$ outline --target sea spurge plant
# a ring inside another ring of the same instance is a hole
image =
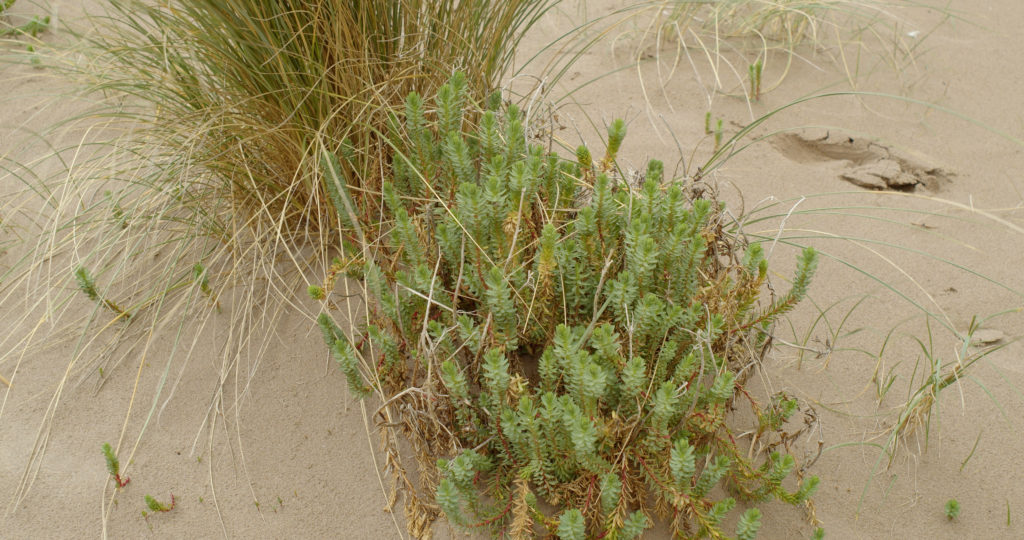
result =
[[[393,180],[383,183],[384,228],[377,255],[363,264],[370,322],[351,344],[325,312],[318,322],[352,389],[365,396],[367,376],[400,418],[425,464],[450,455],[420,475],[441,512],[457,527],[487,527],[506,533],[625,539],[639,537],[655,518],[670,519],[678,534],[752,538],[761,524],[755,508],[735,518],[736,531],[722,530],[736,503],[776,499],[799,505],[813,493],[818,479],[790,480],[797,463],[789,454],[752,455],[739,432],[770,438],[795,411],[796,401],[759,406],[746,386],[747,379],[774,321],[805,296],[818,259],[813,249],[802,252],[790,292],[765,300],[767,265],[761,245],[745,246],[732,234],[721,204],[695,195],[685,181],[665,180],[662,162],[651,161],[641,190],[623,187],[615,160],[625,135],[625,123],[611,122],[605,158],[597,166],[584,146],[566,161],[527,141],[521,112],[514,107],[469,115],[459,109],[472,103],[457,75],[428,109],[416,94],[407,100],[404,136],[394,131]],[[730,412],[746,403],[759,419],[753,426],[737,425]],[[412,513],[429,520],[431,509],[411,502]],[[373,362],[358,362],[357,351],[371,351]],[[559,510],[546,514],[541,501]]]
[[[609,125],[608,132],[608,140],[605,157],[602,162],[602,169],[608,170],[613,166],[626,134],[626,129],[625,122],[621,119],[616,119]]]
[[[500,350],[496,349],[492,349],[485,354],[483,366],[483,377],[485,381],[486,387],[492,399],[495,403],[499,404],[504,400],[504,396],[508,389],[510,378],[508,370],[509,366],[507,360]]]
[[[95,280],[89,271],[84,266],[80,266],[75,269],[74,273],[79,290],[88,297],[92,301],[105,307],[120,317],[127,319],[131,319],[131,314],[124,309],[114,301],[100,294],[96,285]]]
[[[760,528],[761,524],[761,511],[755,508],[750,508],[741,517],[737,525],[737,529],[736,536],[737,540],[751,540],[756,537],[757,532]]]
[[[949,499],[946,503],[944,507],[944,513],[947,518],[952,521],[956,519],[959,515],[961,510],[959,502],[955,499]]]
[[[446,360],[441,364],[442,372],[442,378],[445,385],[455,398],[468,399],[469,395],[468,385],[464,375],[456,366],[454,362],[450,360]]]
[[[319,286],[315,285],[311,285],[307,287],[307,294],[311,299],[316,300],[322,300],[325,298],[326,294],[323,288]]]
[[[336,341],[331,349],[332,354],[339,367],[346,377],[350,391],[357,397],[364,397],[370,394],[370,389],[365,383],[360,371],[359,362],[355,352],[351,345],[345,340],[340,339]]]
[[[669,464],[672,477],[677,489],[684,493],[690,492],[690,483],[696,470],[695,454],[693,448],[685,437],[678,440],[673,447],[671,452]]]
[[[102,450],[105,460],[107,469],[109,473],[113,478],[118,488],[123,488],[130,482],[130,478],[120,475],[120,465],[119,460],[113,450],[109,443],[103,443]]]
[[[499,337],[499,344],[511,348],[515,346],[518,325],[516,308],[512,296],[512,292],[505,275],[496,265],[488,271],[485,280],[486,289],[484,293],[484,298],[486,306],[490,311],[495,332]]]
[[[168,512],[174,509],[176,505],[176,498],[172,493],[171,496],[170,503],[164,503],[149,495],[145,495],[144,499],[148,508],[154,512]]]
[[[648,517],[642,511],[634,511],[625,519],[621,528],[617,531],[612,532],[618,532],[617,538],[620,540],[632,540],[639,537],[645,529],[649,528],[651,524]]]
[[[328,313],[321,313],[317,321],[321,331],[323,338],[333,357],[346,377],[351,392],[358,397],[364,397],[370,395],[370,389],[364,382],[363,376],[360,370],[360,363],[355,350]]]
[[[584,518],[579,509],[568,509],[559,517],[559,525],[557,533],[560,540],[585,540],[586,536]]]

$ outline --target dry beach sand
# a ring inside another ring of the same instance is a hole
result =
[[[740,79],[722,63],[720,93],[711,92],[716,77],[703,53],[678,56],[673,41],[647,50],[640,65],[617,71],[579,90],[558,109],[559,138],[597,142],[594,127],[621,116],[630,123],[622,158],[638,168],[647,158],[684,159],[676,173],[693,175],[714,145],[704,131],[705,110],[722,119],[726,138],[764,114],[808,94],[851,90],[891,93],[901,98],[844,95],[815,99],[787,109],[756,129],[740,145],[777,133],[744,149],[712,174],[721,196],[737,214],[772,204],[776,219],[750,223],[748,231],[772,237],[784,218],[787,233],[770,247],[777,288],[785,289],[794,251],[783,240],[803,236],[828,254],[811,288],[811,301],[778,328],[778,343],[760,378],[766,393],[783,390],[814,406],[818,419],[792,448],[808,464],[823,449],[810,471],[823,479],[812,508],[831,538],[1024,538],[1024,488],[1018,482],[1024,434],[1024,323],[1019,311],[992,319],[970,353],[986,345],[1003,345],[940,394],[926,439],[924,426],[903,440],[890,467],[880,448],[909,394],[921,384],[924,354],[914,335],[945,361],[954,361],[961,345],[939,320],[964,333],[971,320],[1024,305],[1024,146],[999,135],[1024,138],[1024,43],[1019,39],[1024,5],[1016,0],[958,1],[927,9],[888,1],[883,9],[904,21],[895,37],[915,47],[913,58],[892,69],[886,52],[866,38],[863,56],[839,55],[832,38],[802,49],[779,87],[752,104],[741,97]],[[23,355],[4,355],[0,371],[13,385],[0,385],[0,538],[215,538],[389,538],[406,536],[400,502],[386,513],[391,482],[376,447],[371,403],[352,399],[312,325],[313,301],[258,322],[275,330],[239,351],[230,346],[229,319],[216,317],[182,337],[169,331],[116,347],[105,377],[75,375],[59,386],[75,347],[75,331],[34,324],[46,314],[46,305],[21,325],[21,313],[0,313],[1,348],[14,348],[29,332],[46,345]],[[29,164],[47,151],[30,133],[81,111],[84,103],[59,96],[70,91],[44,70],[0,65],[0,157]],[[556,98],[587,80],[633,62],[642,25],[626,20],[578,60],[552,95]],[[563,3],[536,26],[526,47],[548,42],[588,17],[617,22],[622,2],[595,0]],[[761,539],[809,538],[806,510],[766,504]],[[63,25],[81,21],[82,10],[97,5],[57,0],[42,8],[18,1],[12,17],[52,10]],[[115,494],[99,451],[105,441],[117,446],[130,485]],[[142,518],[145,494],[167,501],[173,493],[178,505],[172,512]],[[771,55],[766,66],[766,85],[780,75],[785,58]],[[84,134],[81,129],[54,133],[56,147],[72,144]],[[954,497],[964,509],[957,521],[946,520],[942,505]],[[873,377],[897,376],[888,393],[879,401]],[[0,169],[0,194],[9,195],[21,187]],[[167,360],[177,347],[192,347],[189,364]],[[19,252],[15,246],[0,255],[0,271],[14,264]],[[41,36],[46,40],[67,39],[59,30]],[[915,303],[935,315],[929,326]],[[449,536],[448,526],[437,524],[437,537]],[[823,239],[826,234],[855,238],[851,241]],[[6,224],[0,235],[17,234],[17,228]],[[3,296],[25,294],[3,288]]]

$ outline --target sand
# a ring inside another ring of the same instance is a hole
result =
[[[879,451],[904,402],[920,384],[927,351],[944,362],[955,362],[961,344],[943,323],[962,334],[973,318],[1021,307],[1024,287],[1024,180],[1020,177],[1024,112],[1024,45],[1018,36],[1024,5],[1014,0],[934,2],[960,17],[945,21],[938,10],[902,8],[903,3],[885,2],[885,9],[906,21],[897,34],[908,44],[927,35],[911,61],[894,70],[869,42],[857,67],[850,42],[844,64],[827,38],[820,47],[804,47],[780,86],[754,102],[709,91],[715,78],[703,56],[676,59],[671,43],[636,67],[616,72],[578,91],[558,109],[561,139],[597,141],[593,127],[623,116],[630,124],[622,159],[639,168],[648,158],[684,159],[680,173],[694,174],[711,153],[712,141],[703,133],[705,110],[723,119],[726,139],[758,117],[806,95],[851,90],[891,93],[897,98],[843,95],[815,99],[787,109],[752,131],[744,149],[710,175],[735,213],[774,203],[773,218],[749,223],[749,232],[774,237],[784,218],[786,233],[769,245],[777,289],[785,289],[794,251],[785,240],[803,236],[826,253],[806,304],[778,329],[777,345],[759,378],[762,394],[783,390],[815,408],[817,420],[792,448],[808,464],[823,449],[810,471],[823,479],[813,507],[830,538],[1024,538],[1024,490],[1017,480],[1024,419],[1024,319],[1018,311],[982,323],[987,333],[968,352],[1003,344],[940,395],[925,438],[924,426],[902,441],[892,463]],[[115,349],[123,362],[104,376],[69,380],[54,411],[48,412],[74,346],[68,332],[43,326],[54,346],[0,359],[0,371],[14,386],[0,385],[0,538],[150,537],[384,538],[405,536],[400,501],[393,514],[385,511],[391,479],[383,472],[370,417],[377,404],[354,401],[308,320],[314,304],[282,312],[260,353],[234,355],[223,346],[228,320],[215,317],[194,335],[196,346],[186,369],[169,359],[175,336],[159,334],[149,348],[126,345]],[[46,151],[21,129],[48,125],[83,109],[76,100],[49,98],[65,91],[52,75],[26,67],[2,66],[0,156],[29,163]],[[619,38],[586,51],[552,95],[633,61],[636,25],[622,24],[614,32]],[[541,21],[526,44],[545,43],[576,23],[613,12],[624,3],[598,0],[566,4]],[[807,510],[766,504],[762,539],[806,538],[810,533]],[[104,441],[117,445],[130,485],[114,493],[99,450]],[[169,502],[172,492],[178,505],[173,511],[143,518],[144,494]],[[29,331],[10,313],[0,315],[9,348]],[[52,2],[63,21],[72,23],[81,11],[77,2]],[[942,514],[949,498],[959,499],[963,513],[953,522]],[[743,92],[723,63],[722,88],[730,94]],[[245,378],[220,381],[224,363],[233,361]],[[765,80],[774,83],[784,59],[770,56]],[[0,172],[3,194],[17,190],[15,178]],[[73,142],[79,133],[54,134],[56,145]],[[16,248],[0,257],[0,270],[14,263]],[[883,398],[874,379],[885,381],[896,376]],[[19,1],[15,14],[39,10]],[[446,524],[436,525],[438,537],[450,535]],[[921,309],[935,315],[927,327]],[[166,384],[180,375],[173,394]],[[827,239],[840,234],[856,241]]]

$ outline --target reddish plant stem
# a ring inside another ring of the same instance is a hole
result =
[[[171,495],[171,501],[170,505],[166,506],[161,505],[161,507],[156,511],[164,512],[168,512],[175,508],[176,504],[176,499],[173,493]]]
[[[594,488],[596,481],[596,475],[591,475],[590,481],[588,485],[586,497],[584,502],[584,506],[582,511],[585,516],[589,509],[591,502]]]
[[[468,525],[467,527],[472,528],[486,527],[490,525],[499,519],[503,518],[512,509],[513,499],[510,495],[509,501],[505,508],[497,515],[493,517],[477,523]]]
[[[512,453],[507,441],[503,435],[501,426],[501,422],[500,417],[495,417],[496,434],[501,442],[504,450],[511,460],[512,460],[513,466],[518,468],[520,465],[514,454]]]

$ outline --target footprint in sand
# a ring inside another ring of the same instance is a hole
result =
[[[933,165],[895,153],[887,147],[865,139],[856,138],[833,131],[802,131],[797,133],[781,134],[770,139],[773,147],[784,156],[799,163],[834,163],[838,178],[865,189],[912,192],[920,188],[932,193],[938,192],[951,182],[952,173]]]

